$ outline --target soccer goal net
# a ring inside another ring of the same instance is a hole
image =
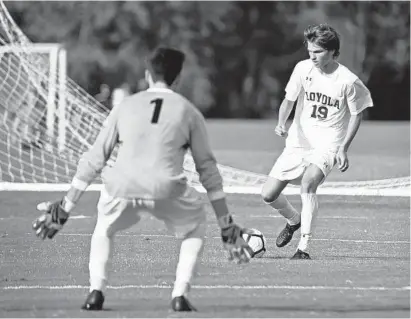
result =
[[[3,2],[0,0],[0,190],[42,190],[55,191],[67,189],[75,172],[76,166],[80,157],[93,143],[109,111],[106,107],[99,103],[77,84],[66,76],[66,50],[58,44],[36,44],[31,42],[14,22]],[[367,182],[349,183],[351,193],[346,190],[347,183],[327,183],[323,189],[323,193],[338,194],[369,194],[373,195],[388,194],[409,194],[410,178],[404,178]],[[268,176],[219,165],[227,191],[246,193],[258,193]],[[184,168],[190,183],[199,187],[198,175],[196,174],[193,159],[188,155],[185,160]],[[99,181],[89,189],[97,189]],[[298,193],[298,189],[290,189],[290,193]]]
[[[109,111],[90,96],[80,87],[66,76],[66,50],[58,44],[35,44],[30,41],[17,26],[9,14],[3,2],[0,2],[0,114],[1,118],[0,131],[0,174],[2,182],[21,183],[66,183],[72,178],[76,163],[81,155],[92,143]]]

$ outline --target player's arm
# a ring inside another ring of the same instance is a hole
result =
[[[302,71],[302,64],[300,61],[295,67],[292,73],[285,89],[286,95],[281,104],[279,110],[278,118],[278,122],[275,130],[276,134],[282,137],[285,137],[287,132],[286,123],[290,115],[296,101],[301,91],[302,87],[301,75]]]
[[[223,184],[221,175],[217,167],[217,163],[210,146],[204,118],[198,111],[192,115],[190,126],[190,147],[197,171],[199,173],[200,181],[207,192],[208,197],[215,213],[218,224],[221,229],[221,235],[224,246],[229,253],[230,259],[238,263],[247,262],[250,260],[252,253],[251,249],[242,237],[243,229],[234,223],[233,219],[229,211],[226,200],[226,195],[223,189]]]
[[[365,86],[358,78],[353,84],[348,87],[347,97],[347,101],[349,109],[351,114],[347,128],[347,132],[345,137],[337,153],[337,160],[338,168],[344,173],[349,167],[348,152],[349,148],[357,133],[361,124],[363,116],[363,111],[368,107],[373,107],[373,102],[369,90]]]
[[[281,104],[280,108],[279,108],[278,121],[277,125],[275,129],[276,134],[282,137],[286,135],[287,130],[286,129],[286,123],[291,113],[294,106],[295,101],[291,101],[286,98],[285,97],[283,101]]]
[[[347,128],[347,133],[345,137],[343,142],[340,147],[344,152],[348,152],[348,150],[353,140],[357,133],[361,123],[362,119],[362,112],[358,114],[351,115],[349,121]]]
[[[62,199],[55,202],[44,202],[39,204],[37,208],[44,213],[33,222],[33,228],[36,232],[37,236],[43,239],[48,238],[52,239],[59,230],[60,230],[67,221],[70,213],[74,208],[84,192],[90,184],[101,171],[110,157],[113,150],[118,140],[117,117],[117,110],[113,110],[110,114],[92,147],[82,156],[79,162],[76,173],[72,181],[70,188],[67,193]]]

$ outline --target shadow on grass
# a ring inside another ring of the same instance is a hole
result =
[[[292,257],[290,256],[264,256],[262,257],[253,259],[256,260],[265,260],[269,259],[276,260],[288,260]]]
[[[292,306],[280,306],[282,305],[263,306],[259,305],[255,306],[250,305],[246,305],[235,307],[231,305],[227,306],[222,305],[213,307],[213,310],[217,312],[222,311],[227,312],[225,311],[245,312],[252,311],[256,312],[257,317],[259,311],[291,312],[318,313],[348,313],[346,314],[357,312],[380,312],[384,313],[395,312],[410,312],[410,307],[404,306],[356,306],[358,307],[353,306],[349,308],[344,308],[336,306],[331,306],[328,308],[300,306],[296,305]],[[200,314],[202,312],[200,308],[199,310]]]
[[[324,258],[322,259],[327,259],[331,260],[336,259],[336,260],[341,259],[351,259],[370,260],[410,260],[410,256],[406,256],[402,257],[398,256],[354,256],[334,255],[326,255],[322,257]]]
[[[376,317],[389,317],[389,313],[394,312],[398,317],[398,313],[404,312],[404,318],[409,318],[410,311],[410,307],[401,305],[381,306],[353,306],[349,308],[342,306],[317,307],[301,305],[286,306],[282,305],[221,305],[211,306],[204,308],[199,307],[197,312],[175,312],[168,310],[163,304],[164,309],[160,309],[153,304],[151,310],[146,307],[142,309],[136,304],[135,309],[131,303],[125,307],[120,305],[104,309],[100,311],[86,311],[80,309],[48,306],[36,307],[37,308],[17,307],[3,309],[2,314],[7,314],[24,312],[25,317],[37,317],[39,313],[44,312],[48,313],[52,312],[59,317],[73,317],[73,314],[79,314],[79,317],[104,317],[108,316],[128,318],[137,317],[149,317],[160,312],[162,316],[171,318],[190,317],[188,318],[214,315],[228,317],[241,317],[245,315],[247,318],[264,316],[268,313],[272,313],[271,317],[283,317],[283,313],[293,316],[293,313],[301,313],[307,315],[317,315],[318,317],[329,316],[335,313],[342,316],[357,313],[361,313],[365,316],[369,313]],[[108,315],[111,313],[117,313],[114,315]]]

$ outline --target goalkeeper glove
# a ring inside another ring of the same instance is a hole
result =
[[[235,262],[239,264],[249,262],[253,253],[251,248],[243,238],[243,228],[234,223],[231,215],[227,215],[219,218],[218,222],[221,228],[221,235],[224,247],[228,251],[229,255],[229,260]]]
[[[46,237],[52,239],[56,234],[63,226],[67,221],[69,217],[68,206],[73,203],[68,204],[65,198],[63,200],[54,202],[43,202],[37,205],[37,209],[44,212],[33,223],[33,228],[36,232],[36,236],[44,240]]]

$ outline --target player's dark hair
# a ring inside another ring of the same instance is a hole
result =
[[[167,85],[171,85],[175,80],[180,73],[185,59],[184,53],[178,50],[164,47],[160,47],[155,49],[152,53],[146,60],[147,69],[149,70],[152,76],[154,81],[164,81]]]
[[[304,44],[307,48],[307,43],[311,42],[319,46],[328,51],[336,50],[332,56],[338,57],[340,53],[340,36],[333,27],[327,24],[320,24],[318,25],[311,25],[307,27],[304,31]]]

